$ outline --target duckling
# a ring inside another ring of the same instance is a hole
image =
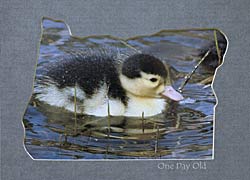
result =
[[[125,59],[122,63],[114,58],[105,56],[83,56],[69,60],[63,60],[56,63],[53,63],[48,66],[46,71],[41,77],[37,77],[34,91],[35,99],[53,106],[64,108],[69,111],[102,117],[110,115],[115,116],[126,116],[141,117],[143,112],[145,116],[153,116],[162,113],[165,108],[166,102],[165,97],[177,101],[183,100],[183,96],[175,90],[170,84],[170,79],[168,71],[162,61],[152,55],[146,54],[134,54]]]

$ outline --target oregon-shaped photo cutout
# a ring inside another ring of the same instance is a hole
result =
[[[228,42],[225,36],[220,30],[212,28],[202,29],[162,30],[154,34],[137,36],[126,39],[119,38],[108,35],[96,35],[84,37],[77,37],[72,35],[68,26],[62,21],[43,17],[42,22],[42,31],[34,80],[33,92],[23,117],[25,132],[24,146],[29,155],[34,159],[64,160],[108,159],[213,159],[214,155],[215,107],[218,102],[212,86],[217,68],[222,64]]]

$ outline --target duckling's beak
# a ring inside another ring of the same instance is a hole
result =
[[[184,97],[171,86],[165,86],[165,89],[163,93],[160,94],[165,98],[169,98],[175,101],[180,101],[184,99]]]

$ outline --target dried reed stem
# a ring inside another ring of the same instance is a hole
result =
[[[138,53],[141,53],[141,51],[132,46],[123,40],[120,40],[120,42],[124,44],[126,46],[132,49]]]
[[[214,38],[216,47],[216,51],[217,51],[219,66],[222,62],[221,61],[221,52],[219,48],[217,34],[216,30],[214,30]]]

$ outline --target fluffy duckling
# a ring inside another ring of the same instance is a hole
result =
[[[183,96],[171,87],[169,74],[163,63],[154,56],[146,54],[136,54],[127,58],[121,63],[113,58],[101,56],[83,56],[69,60],[65,60],[54,63],[48,67],[46,73],[41,77],[37,79],[36,85],[34,90],[35,98],[50,105],[64,108],[69,111],[74,112],[97,116],[108,116],[108,114],[115,116],[128,116],[141,117],[143,112],[145,116],[152,116],[161,113],[165,108],[166,102],[164,98],[169,98],[175,101],[183,100]]]

